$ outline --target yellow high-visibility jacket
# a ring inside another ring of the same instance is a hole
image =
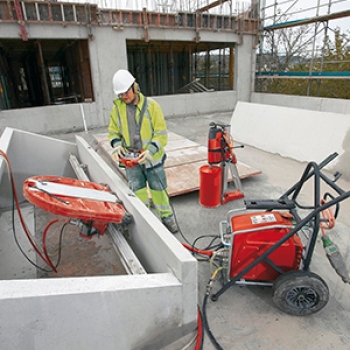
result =
[[[146,98],[143,94],[139,92],[139,101],[136,110],[136,123],[139,124],[141,110],[146,99],[146,106],[145,111],[140,128],[140,134],[143,151],[144,150],[148,149],[153,156],[153,160],[151,164],[147,164],[146,167],[155,166],[162,163],[165,154],[164,147],[167,145],[168,139],[167,129],[165,119],[160,105],[154,100],[148,97]],[[110,121],[108,129],[108,137],[111,147],[115,147],[121,145],[126,148],[130,147],[133,135],[129,135],[129,130],[127,117],[126,104],[122,99],[118,98],[113,101],[114,105],[111,111],[110,117]]]

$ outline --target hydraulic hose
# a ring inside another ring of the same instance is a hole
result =
[[[18,213],[19,217],[22,227],[25,232],[28,239],[30,243],[36,252],[45,263],[52,268],[53,266],[51,262],[52,261],[49,261],[39,249],[33,239],[25,222],[21,212],[20,207],[18,200],[15,184],[14,182],[12,169],[8,158],[6,154],[1,150],[0,149],[0,153],[4,158],[6,162],[8,168],[12,189],[13,194],[15,203]]]
[[[213,251],[211,250],[201,250],[193,247],[188,244],[184,243],[182,243],[183,246],[189,250],[194,252],[197,253],[209,256],[211,257],[213,255]]]
[[[203,315],[203,322],[204,328],[206,331],[212,343],[217,350],[223,350],[223,349],[220,344],[219,344],[211,331],[208,321],[206,309],[207,305],[207,303],[212,287],[213,282],[215,279],[218,272],[224,268],[220,267],[219,268],[215,270],[210,279],[208,284],[207,285],[206,292],[203,301],[202,309]]]
[[[49,255],[48,255],[46,243],[46,238],[49,228],[54,224],[60,221],[59,219],[54,219],[46,226],[43,232],[42,241],[43,251],[46,258],[50,264],[50,266],[57,274],[57,269],[55,265],[53,264]]]
[[[199,307],[198,306],[197,317],[198,326],[197,333],[197,337],[195,346],[195,350],[202,350],[203,346],[203,341],[204,335],[203,328],[202,315]]]
[[[212,333],[209,324],[207,320],[207,316],[206,309],[207,303],[209,296],[209,294],[211,293],[207,292],[204,297],[203,302],[203,308],[202,306],[203,312],[203,321],[204,327],[212,343],[217,350],[223,350],[223,349],[217,341],[213,334]]]

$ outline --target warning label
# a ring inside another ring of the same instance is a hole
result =
[[[252,224],[256,224],[269,223],[276,222],[277,220],[274,214],[270,213],[268,214],[252,216],[251,217]]]

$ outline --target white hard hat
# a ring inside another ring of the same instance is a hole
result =
[[[135,81],[135,79],[129,71],[122,69],[120,69],[114,74],[113,79],[113,89],[115,94],[118,95],[127,92],[130,87],[132,86]]]

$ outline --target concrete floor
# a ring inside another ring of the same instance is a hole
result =
[[[216,303],[209,300],[207,307],[208,320],[212,332],[223,349],[269,350],[273,349],[282,350],[303,349],[307,350],[350,349],[350,286],[344,284],[331,267],[324,253],[319,239],[310,269],[325,279],[330,291],[330,300],[323,310],[313,315],[301,317],[290,316],[276,308],[273,302],[271,288],[234,286],[221,295]],[[276,199],[295,183],[300,177],[305,168],[306,164],[265,152],[247,145],[243,148],[235,150],[238,160],[260,170],[263,174],[241,181],[246,198],[269,199]],[[219,222],[226,219],[228,211],[242,205],[239,201],[228,203],[215,209],[203,208],[198,201],[198,192],[188,193],[171,199],[181,231],[175,235],[179,240],[192,242],[200,236],[209,236],[198,241],[198,248],[204,248],[211,240],[211,235],[219,235]],[[167,119],[168,129],[202,145],[207,146],[209,123],[213,121],[229,124],[233,113],[223,113],[215,115],[204,115]],[[328,234],[339,246],[349,267],[350,264],[350,200],[341,203],[341,210],[335,228]],[[208,262],[199,261],[198,278],[199,305],[203,300],[207,284],[211,274]],[[208,350],[215,348],[206,334],[203,349]],[[350,190],[350,182],[340,179],[337,184],[346,190]],[[50,136],[74,141],[74,134]],[[193,344],[185,348],[183,343],[172,346],[171,349],[193,349]],[[305,201],[313,199],[311,190],[302,196]],[[216,281],[213,286],[213,292],[218,291],[222,284]],[[82,136],[92,140],[90,133],[81,132]],[[102,128],[88,132],[105,132],[106,130]],[[235,137],[233,125],[232,133]]]
[[[83,237],[80,233],[80,229],[75,225],[64,225],[69,218],[52,214],[35,207],[34,214],[36,236],[38,241],[42,241],[42,235],[45,228],[48,224],[54,220],[60,220],[49,228],[46,239],[46,244],[49,255],[55,266],[57,265],[57,272],[52,271],[44,273],[39,272],[41,278],[51,278],[70,277],[91,276],[118,275],[127,274],[114,248],[109,234],[94,235],[90,239]],[[62,240],[60,238],[62,230]]]
[[[95,235],[89,239],[83,238],[80,234],[80,229],[75,225],[66,225],[68,218],[49,213],[31,205],[20,208],[31,233],[35,236],[35,240],[40,248],[42,245],[42,236],[46,226],[55,220],[60,220],[50,225],[47,231],[46,242],[47,251],[52,262],[57,268],[57,272],[55,272],[46,265],[34,252],[25,235],[16,211],[14,215],[15,223],[14,221],[15,233],[13,230],[12,224],[13,220],[11,211],[4,212],[0,217],[0,226],[6,229],[7,234],[0,237],[0,252],[5,261],[11,261],[11,265],[5,264],[0,264],[0,279],[6,280],[19,279],[74,277],[85,276],[122,275],[127,274],[118,254],[116,252],[114,248],[109,234],[99,235]],[[27,261],[18,248],[13,237],[14,232],[16,235],[18,242],[28,257],[40,267],[41,269],[35,267]],[[62,229],[62,239],[60,239],[61,233]]]

